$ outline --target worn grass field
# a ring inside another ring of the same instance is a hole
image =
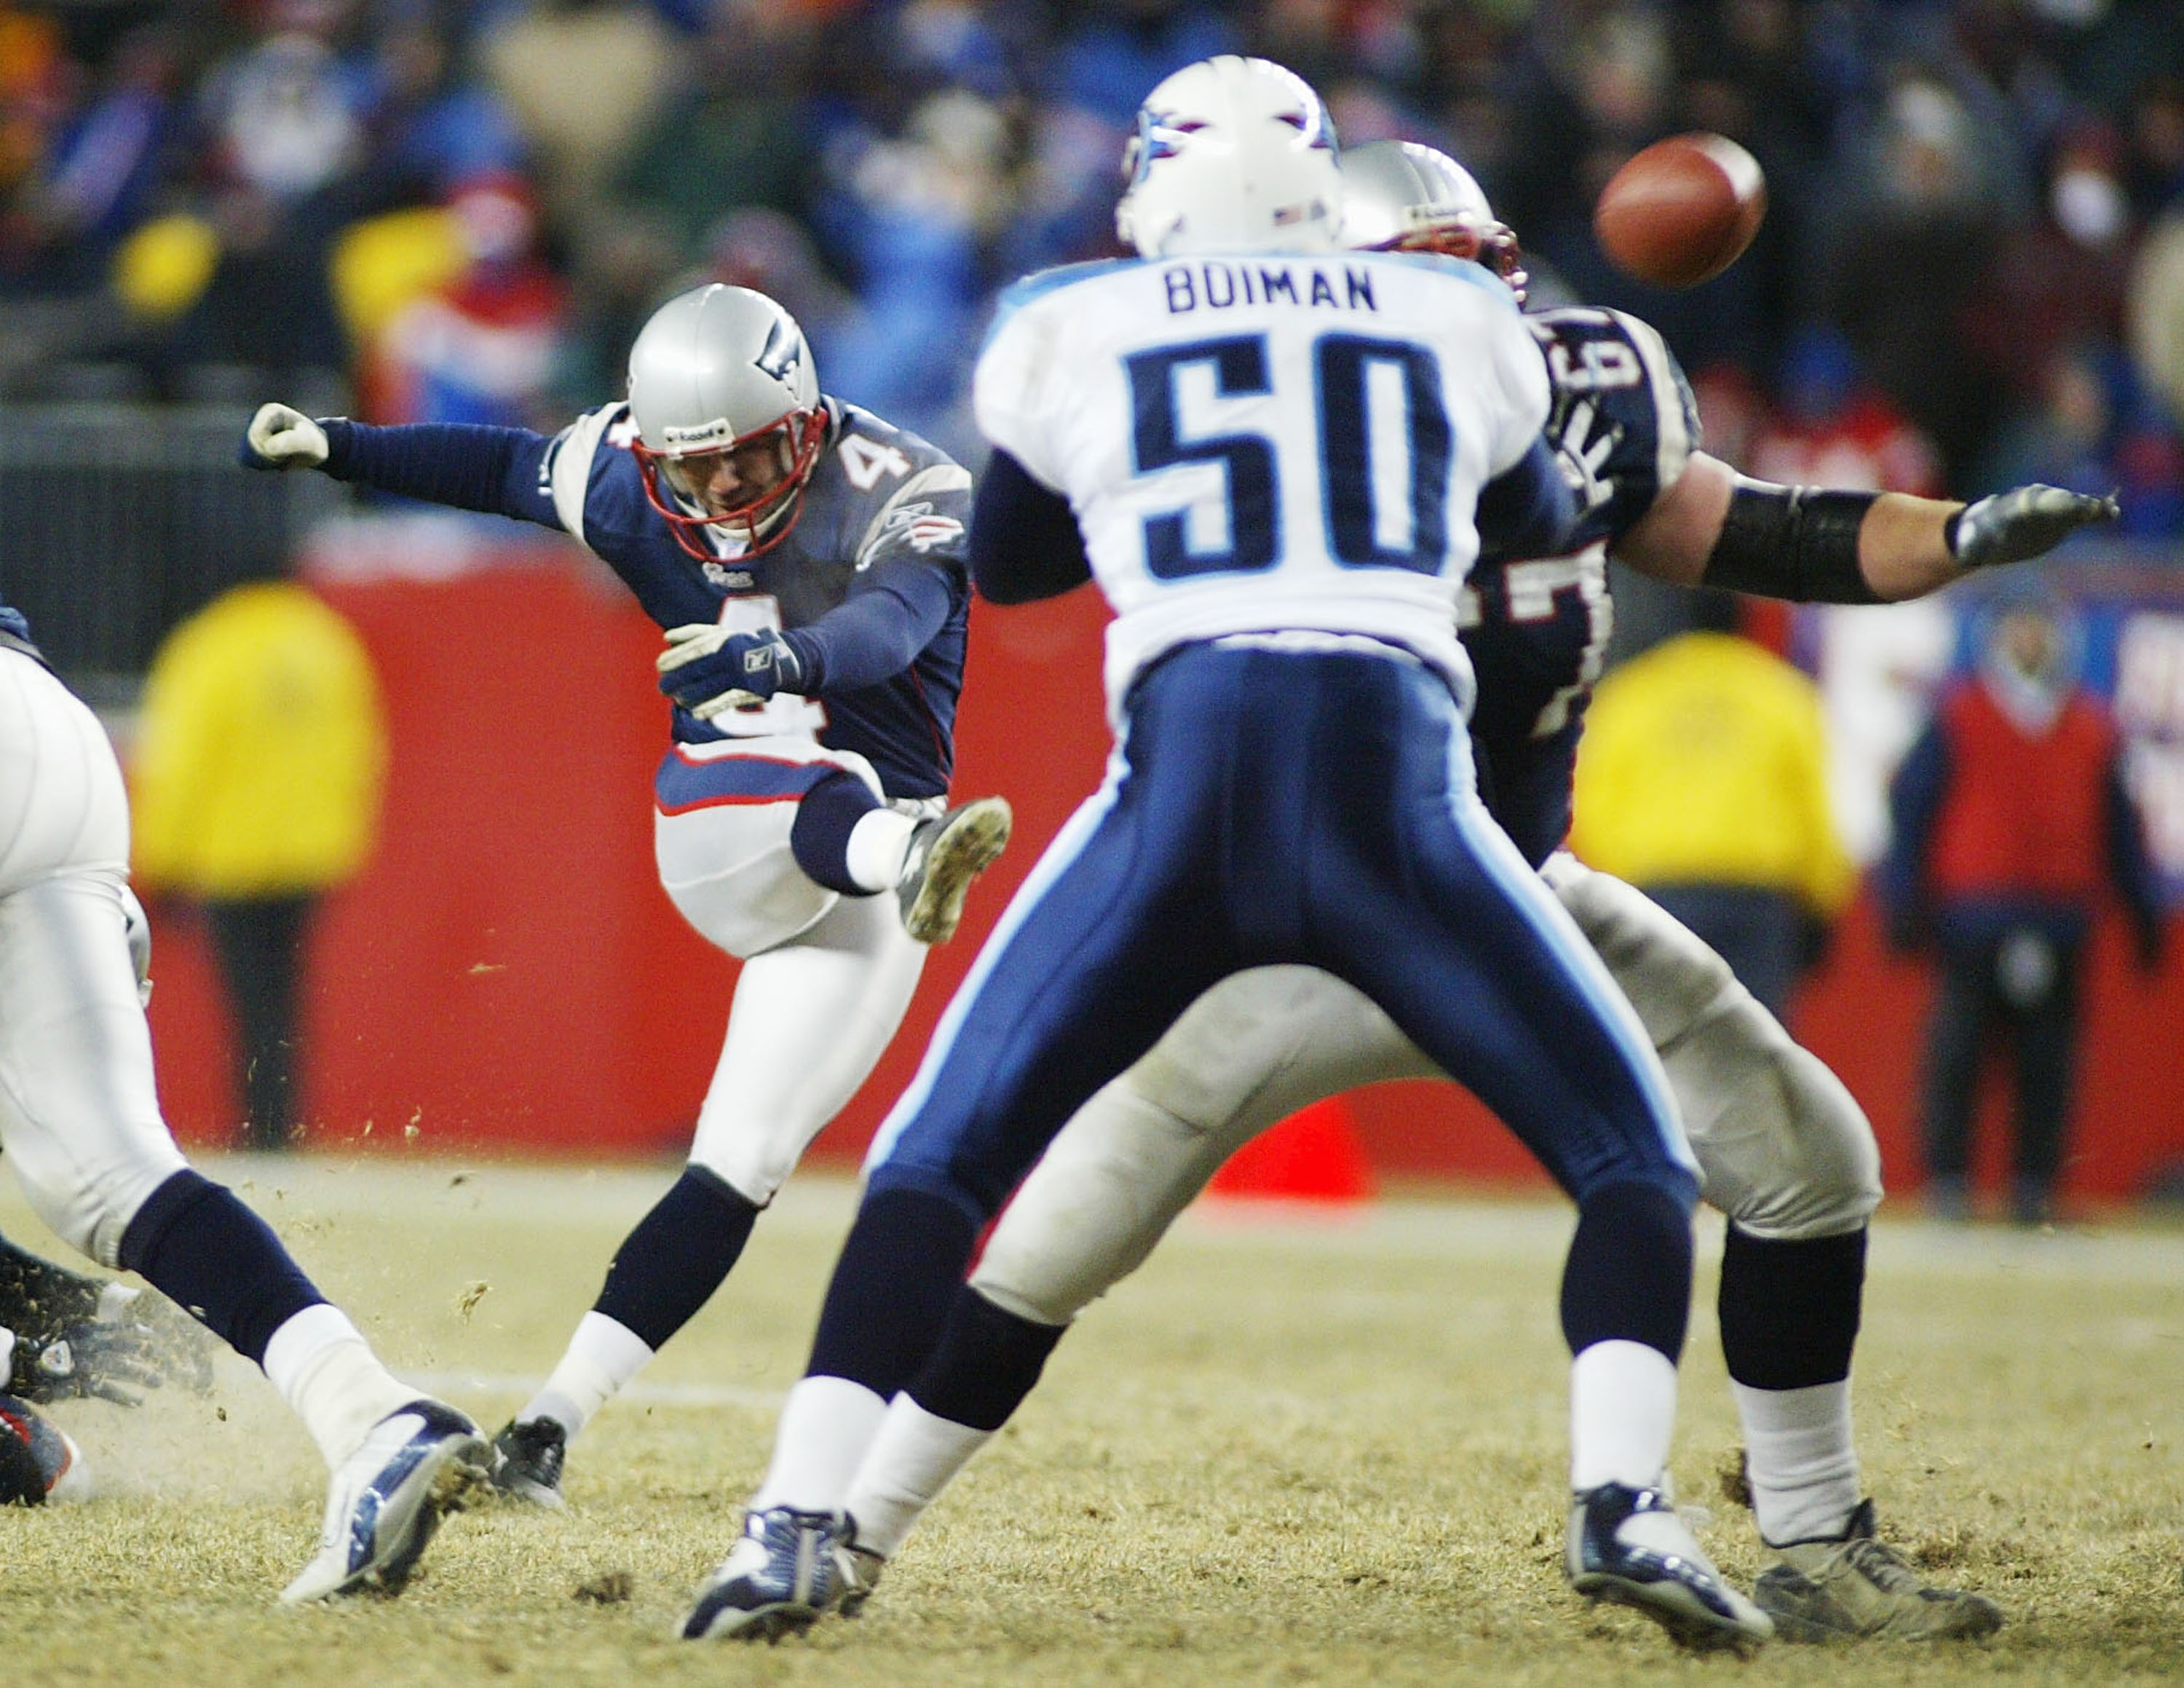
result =
[[[775,1402],[796,1374],[852,1196],[846,1183],[805,1178],[776,1206],[728,1289],[574,1449],[566,1513],[491,1507],[453,1518],[403,1599],[292,1613],[271,1602],[312,1546],[324,1479],[313,1450],[255,1371],[230,1360],[211,1398],[164,1393],[135,1413],[91,1401],[54,1410],[86,1449],[103,1492],[85,1507],[0,1513],[0,1676],[50,1684],[612,1683],[1044,1684],[1807,1682],[1832,1673],[1887,1685],[2184,1680],[2184,1230],[2145,1223],[2037,1236],[1884,1220],[1877,1230],[1858,1401],[1867,1474],[1889,1534],[1936,1573],[1993,1594],[2011,1621],[1992,1643],[1936,1651],[1773,1649],[1754,1661],[1680,1657],[1642,1619],[1584,1607],[1559,1578],[1565,1364],[1552,1316],[1566,1214],[1535,1202],[1389,1201],[1353,1221],[1311,1223],[1195,1213],[1145,1273],[1091,1313],[1056,1356],[1043,1390],[903,1553],[866,1617],[771,1649],[668,1640],[694,1587],[724,1549],[768,1449]],[[496,1424],[553,1361],[616,1243],[672,1173],[239,1160],[211,1164],[270,1218],[398,1368]],[[1684,1499],[1712,1512],[1702,1534],[1724,1567],[1747,1580],[1762,1564],[1749,1518],[1720,1493],[1736,1443],[1708,1307],[1719,1222],[1708,1225],[1675,1472]],[[578,1592],[616,1572],[632,1591],[604,1604]],[[40,1236],[8,1188],[0,1226]]]

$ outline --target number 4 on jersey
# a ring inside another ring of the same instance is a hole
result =
[[[911,466],[908,456],[894,446],[883,444],[854,433],[842,438],[837,454],[853,487],[862,493],[872,490],[883,474],[899,478],[906,474]]]

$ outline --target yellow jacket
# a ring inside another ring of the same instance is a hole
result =
[[[247,584],[231,590],[175,629],[157,653],[145,688],[141,731],[131,766],[135,872],[147,886],[215,900],[324,889],[355,874],[372,846],[387,758],[387,734],[374,671],[362,641],[346,620],[302,586],[282,581]]]
[[[1793,892],[1815,913],[1832,916],[1849,901],[1856,874],[1833,822],[1827,791],[1824,729],[1818,691],[1800,671],[1748,640],[1721,633],[1694,632],[1671,638],[1614,671],[1600,684],[1585,721],[1575,774],[1572,849],[1586,862],[1636,884],[1730,883]]]

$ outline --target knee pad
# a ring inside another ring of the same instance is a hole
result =
[[[88,1168],[66,1156],[16,1150],[8,1156],[26,1201],[41,1221],[70,1246],[109,1269],[120,1269],[121,1241],[129,1225],[153,1191],[187,1164],[169,1140],[165,1154],[137,1156]]]
[[[1703,1197],[1759,1239],[1789,1241],[1843,1234],[1863,1225],[1881,1199],[1880,1156],[1869,1123],[1853,1097],[1819,1059],[1801,1047],[1709,947],[1634,888],[1564,856],[1555,857],[1542,872],[1635,1007],[1662,1057],[1702,1177]]]
[[[1128,1073],[1105,1088],[1072,1119],[1027,1178],[1000,1218],[971,1283],[975,1290],[1005,1312],[1041,1325],[1064,1325],[1139,1265],[1225,1158],[1229,1147],[1134,1090]]]

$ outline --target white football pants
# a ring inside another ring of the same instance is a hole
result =
[[[1172,1223],[1234,1150],[1291,1112],[1340,1091],[1380,1080],[1440,1075],[1372,1002],[1349,985],[1316,969],[1279,966],[1233,975],[1197,1000],[1143,1059],[1102,1089],[1072,1118],[1005,1210],[972,1281],[996,1306],[1037,1323],[1061,1325],[1141,1263]],[[1663,1061],[1703,1180],[1702,1196],[1761,1240],[1796,1240],[1848,1233],[1865,1223],[1881,1196],[1878,1148],[1862,1109],[1825,1065],[1797,1045],[1706,944],[1633,887],[1559,854],[1541,872],[1632,1004]]]
[[[758,1206],[769,1202],[819,1131],[850,1101],[892,1040],[915,991],[928,949],[906,935],[894,895],[845,896],[814,883],[796,863],[789,842],[798,806],[794,801],[723,803],[675,814],[655,812],[655,857],[664,889],[695,930],[729,954],[746,958],[733,996],[723,1049],[699,1113],[691,1157]],[[829,762],[857,774],[878,794],[880,783],[863,757],[824,749],[805,737],[780,736],[723,745],[714,754],[725,761],[741,755],[801,763]],[[938,799],[915,805],[919,814],[941,811]]]
[[[31,657],[0,649],[0,1145],[35,1211],[62,1239],[108,1267],[116,1267],[122,1234],[146,1197],[185,1164],[158,1109],[149,1033],[131,961],[124,902],[129,849],[126,799],[121,773],[105,733],[90,710]]]

